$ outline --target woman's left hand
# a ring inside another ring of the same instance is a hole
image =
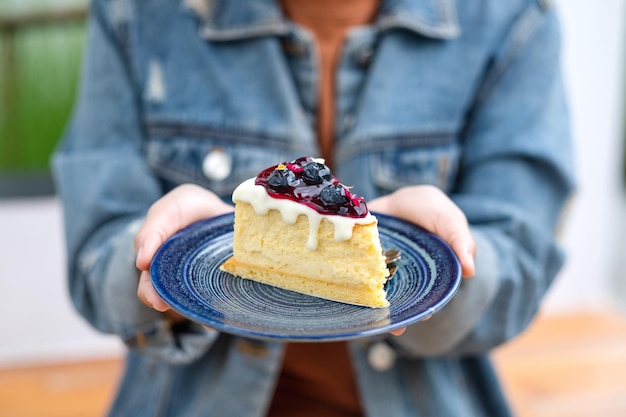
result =
[[[475,272],[474,258],[476,253],[476,246],[469,227],[466,217],[459,207],[444,193],[439,189],[429,184],[404,187],[388,195],[372,200],[368,204],[369,210],[393,216],[416,224],[431,232],[436,234],[448,243],[457,256],[461,266],[461,273],[464,278],[471,278]],[[398,337],[404,332],[404,328],[391,332]]]
[[[233,211],[233,207],[225,203],[214,193],[197,185],[189,184],[184,184],[175,188],[157,201],[150,207],[145,220],[137,234],[134,243],[137,254],[136,259],[136,266],[141,272],[137,292],[139,299],[149,307],[162,312],[170,311],[170,307],[159,297],[151,282],[149,270],[153,257],[160,246],[176,232],[196,221]]]
[[[446,241],[458,257],[464,278],[472,277],[475,272],[474,260],[476,248],[466,217],[459,207],[444,193],[439,189],[430,185],[416,185],[402,188],[389,195],[372,200],[367,204],[370,210],[393,216],[416,224],[437,235]]]

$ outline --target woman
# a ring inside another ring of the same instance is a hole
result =
[[[508,416],[509,412],[488,359],[489,351],[517,335],[528,325],[563,261],[554,237],[563,206],[573,187],[567,114],[559,68],[559,32],[555,10],[544,0],[453,2],[449,0],[401,1],[169,1],[95,0],[92,5],[82,87],[70,129],[53,162],[65,209],[71,294],[77,309],[100,331],[118,334],[129,346],[127,371],[110,414],[114,416],[455,416]],[[369,209],[412,221],[442,236],[457,253],[466,279],[451,303],[430,319],[389,335],[340,343],[290,344],[245,339],[205,328],[178,316],[154,293],[147,272],[154,253],[170,235],[195,221],[230,211],[229,196],[235,186],[268,166],[304,155],[324,156],[342,182],[353,185],[368,202]]]

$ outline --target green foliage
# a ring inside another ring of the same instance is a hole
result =
[[[0,32],[0,173],[47,171],[51,153],[62,135],[72,108],[78,82],[85,28],[83,22],[72,22],[51,25],[33,26],[14,32]]]

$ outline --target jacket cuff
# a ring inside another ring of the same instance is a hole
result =
[[[124,343],[133,350],[172,364],[187,364],[201,357],[210,347],[218,335],[217,331],[208,329],[198,324],[186,320],[180,323],[171,323],[166,320],[156,320],[141,328],[137,328],[136,333],[122,336]]]
[[[103,283],[103,306],[106,310],[113,329],[122,339],[129,348],[160,359],[169,363],[181,364],[191,362],[205,353],[217,336],[218,332],[186,320],[181,323],[174,323],[163,314],[144,305],[137,296],[139,272],[135,265],[135,253],[133,245],[134,238],[142,222],[142,218],[133,222],[114,238],[110,260]]]
[[[390,337],[389,342],[400,351],[410,356],[437,356],[449,353],[472,331],[487,309],[496,295],[498,288],[498,260],[495,250],[484,234],[477,230],[472,231],[477,247],[475,263],[476,267],[476,273],[474,277],[463,280],[457,293],[451,301],[429,319],[415,324],[408,327],[402,336]]]

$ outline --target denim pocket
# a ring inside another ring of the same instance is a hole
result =
[[[255,176],[263,169],[280,162],[299,156],[285,141],[279,139],[219,129],[172,123],[148,125],[148,139],[145,145],[146,156],[150,168],[162,179],[167,189],[183,183],[195,183],[211,190],[223,198],[229,196],[235,187],[245,180]]]
[[[459,158],[459,147],[454,143],[441,146],[425,146],[403,147],[394,148],[391,144],[389,148],[374,153],[370,156],[372,176],[375,186],[381,189],[382,193],[389,192],[405,186],[421,184],[428,184],[436,186],[444,191],[451,188],[454,182],[458,168]]]
[[[357,194],[369,199],[390,193],[404,186],[427,184],[436,186],[444,191],[449,191],[454,185],[458,171],[461,145],[453,134],[431,135],[413,135],[391,136],[353,140],[349,143],[340,143],[338,149],[337,167],[340,171],[340,177],[345,184],[355,187]]]

